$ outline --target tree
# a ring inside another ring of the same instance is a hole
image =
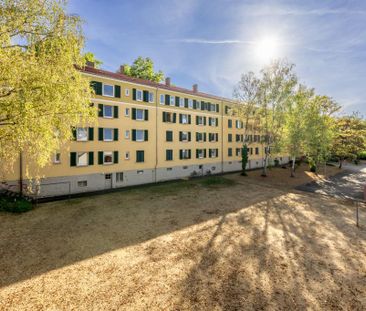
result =
[[[332,115],[340,109],[340,106],[330,98],[326,96],[314,95],[308,102],[305,115],[304,116],[306,132],[304,140],[304,152],[308,159],[310,164],[311,170],[315,172],[319,164],[324,163],[329,158],[334,134],[334,123]]]
[[[229,112],[239,118],[244,124],[243,129],[245,140],[242,151],[247,151],[246,152],[245,158],[242,152],[242,175],[246,177],[246,167],[248,160],[248,151],[247,153],[248,145],[252,141],[248,139],[249,137],[248,133],[251,129],[252,133],[255,129],[255,111],[258,99],[259,85],[260,82],[253,72],[251,72],[242,75],[241,79],[237,85],[234,90],[234,97],[236,101]]]
[[[102,61],[98,60],[92,52],[86,52],[83,56],[85,63],[87,62],[91,62],[94,63],[95,67],[96,68],[100,68],[100,67],[103,63]]]
[[[364,120],[357,114],[352,114],[354,115],[340,117],[334,119],[335,123],[335,132],[334,139],[332,147],[332,154],[339,158],[339,168],[342,168],[343,161],[346,159],[356,159],[358,154],[366,148],[366,124]]]
[[[127,64],[123,65],[124,69],[123,73],[129,76],[143,79],[148,80],[154,82],[160,82],[164,79],[164,75],[162,71],[154,72],[154,64],[151,58],[144,58],[140,56],[135,60],[131,66]]]
[[[257,103],[258,107],[255,112],[259,115],[259,124],[260,132],[264,134],[261,140],[264,147],[265,153],[263,161],[263,165],[262,176],[267,176],[268,159],[271,152],[278,153],[281,149],[281,141],[283,134],[283,128],[285,116],[285,105],[294,88],[297,83],[297,78],[293,71],[294,64],[290,64],[283,60],[275,60],[268,66],[261,70],[261,75],[259,89],[259,93]]]
[[[283,150],[288,153],[292,161],[291,172],[291,177],[295,177],[295,165],[296,157],[301,156],[304,150],[304,146],[306,133],[306,126],[305,119],[307,106],[310,99],[314,94],[313,90],[307,89],[304,85],[299,85],[296,91],[293,95],[289,97],[286,103],[286,108],[284,128],[282,142],[283,140]]]
[[[246,169],[246,168],[248,161],[248,149],[247,145],[244,144],[242,148],[242,171],[241,175],[246,176],[247,176]]]
[[[94,121],[96,116],[95,108],[91,107],[91,89],[88,81],[76,68],[83,66],[84,62],[81,52],[83,45],[80,19],[76,16],[66,15],[64,1],[48,0],[20,0],[16,1],[6,0],[0,2],[0,156],[1,170],[11,167],[17,159],[19,154],[23,153],[40,168],[49,162],[52,153],[59,148],[64,141],[71,139],[71,127],[77,124],[83,125]]]

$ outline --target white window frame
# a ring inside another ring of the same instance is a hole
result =
[[[136,93],[136,101],[142,101],[143,99],[143,92],[142,90],[138,90],[137,88]]]
[[[87,166],[88,164],[88,152],[77,152],[77,166],[80,167]],[[80,155],[84,156],[84,154],[86,158],[85,163],[84,165],[84,163],[80,163],[79,159],[81,159]]]
[[[174,116],[173,112],[167,112],[166,116],[167,120],[166,122],[169,123],[173,123],[173,120]]]
[[[109,151],[104,151],[103,154],[103,163],[104,165],[108,165],[113,164],[113,159],[114,161],[113,156],[113,152]],[[111,157],[111,162],[106,162],[105,160],[106,154],[107,156],[110,155]]]
[[[196,109],[199,110],[201,109],[201,102],[197,100],[196,103]]]
[[[129,96],[130,94],[129,90],[127,87],[125,90],[125,96]]]
[[[198,119],[196,120],[201,120],[201,122],[197,122],[199,123],[196,125],[203,126],[204,124],[204,117],[202,116],[198,116]]]
[[[188,132],[184,131],[182,131],[182,142],[188,142],[189,140],[189,136]],[[186,134],[186,139],[183,138],[183,136],[185,136]]]
[[[189,120],[188,114],[182,114],[182,115],[181,119],[182,117],[181,121],[182,119],[182,124],[188,124]],[[185,118],[185,123],[183,119],[183,118]]]
[[[211,123],[210,121],[211,125],[211,126],[216,127],[217,126],[216,123],[216,118],[212,117],[211,118]]]
[[[56,164],[60,164],[61,162],[61,154],[60,152],[56,152],[54,155],[53,163]]]
[[[139,121],[144,121],[145,119],[145,110],[143,109],[136,109],[136,120]],[[142,118],[138,118],[137,115],[138,111],[141,112],[142,110]]]
[[[113,117],[113,113],[114,113],[113,109],[114,109],[112,105],[103,105],[103,118],[108,118],[112,119]],[[111,116],[107,116],[106,114],[106,110],[107,106],[109,108],[110,106],[111,110]]]
[[[160,94],[160,104],[163,105],[165,104],[165,94]]]
[[[106,84],[103,83],[102,88],[102,92],[103,96],[110,97],[114,97],[114,85]],[[105,92],[104,87],[107,86],[111,86],[112,88],[112,95],[105,94]]]
[[[218,157],[217,152],[216,154],[216,149],[210,149],[210,158],[214,158]]]
[[[184,98],[180,97],[179,102],[179,107],[184,108]]]
[[[125,153],[125,160],[130,160],[130,153],[131,152],[127,151]]]
[[[125,139],[130,139],[130,130],[125,130]]]
[[[128,117],[130,116],[130,108],[125,108],[125,116]]]
[[[199,159],[203,159],[204,157],[204,149],[197,149],[199,150],[198,155],[198,157]]]
[[[191,110],[193,107],[193,100],[192,99],[188,99],[188,106]]]
[[[204,133],[200,132],[196,132],[199,134],[200,138],[201,139],[196,142],[203,142],[204,140]]]
[[[149,103],[154,103],[154,93],[153,92],[149,92],[148,94],[149,98]]]
[[[88,141],[88,128],[84,127],[77,127],[76,130],[76,140],[79,141]],[[85,137],[84,137],[80,139],[79,136],[79,131],[81,131],[81,130],[85,131]]]
[[[170,104],[169,102],[170,106],[175,106],[175,96],[170,95]]]
[[[103,141],[104,141],[108,142],[113,141],[113,137],[114,133],[113,128],[103,128]],[[111,138],[109,139],[106,138],[106,132],[109,131],[110,131],[111,135]]]
[[[182,149],[182,155],[183,157],[182,158],[186,160],[187,159],[189,159],[189,149]]]
[[[137,128],[136,133],[136,140],[137,142],[141,142],[145,141],[145,131],[143,130],[138,130]],[[138,139],[138,132],[141,133],[142,131],[142,139]]]
[[[124,179],[124,173],[122,172],[116,172],[116,182],[118,183],[122,183]],[[121,177],[122,175],[122,179]]]
[[[239,129],[241,128],[240,120],[236,120],[236,128]]]

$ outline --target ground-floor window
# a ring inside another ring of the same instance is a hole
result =
[[[116,182],[123,182],[123,172],[117,172],[116,175]]]
[[[87,187],[87,181],[85,180],[81,181],[78,181],[77,185],[78,183],[78,187]]]

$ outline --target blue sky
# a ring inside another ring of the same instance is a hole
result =
[[[359,111],[366,116],[366,0],[306,0],[269,1],[233,0],[111,0],[69,0],[68,11],[77,14],[85,21],[86,50],[91,51],[104,62],[102,69],[116,71],[121,63],[130,63],[138,56],[150,57],[154,60],[156,69],[162,69],[175,85],[190,88],[196,82],[199,86],[199,90],[231,98],[233,89],[241,74],[250,71],[258,72],[271,56],[283,57],[296,64],[296,70],[301,82],[316,89],[317,93],[331,96],[345,107],[346,112]]]

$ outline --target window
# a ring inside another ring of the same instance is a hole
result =
[[[61,163],[61,153],[55,153],[54,158],[54,163],[57,164]]]
[[[183,124],[187,124],[189,123],[189,119],[187,114],[181,114],[180,116],[181,120],[180,120],[181,122],[179,123]]]
[[[85,180],[81,180],[83,181],[78,181],[77,183],[78,187],[87,187],[87,181]]]
[[[77,129],[76,137],[77,141],[87,141],[88,139],[88,132],[87,128],[77,128],[76,131]]]
[[[216,122],[216,118],[210,118],[210,125],[213,126],[217,126]]]
[[[228,142],[232,142],[232,134],[228,134]]]
[[[149,102],[152,103],[154,102],[154,93],[153,92],[149,92]]]
[[[189,132],[180,132],[180,141],[184,142],[188,142],[190,140],[189,137],[189,135],[190,137]]]
[[[191,157],[191,151],[188,149],[181,149],[180,152],[180,159],[190,159]]]
[[[143,130],[136,130],[136,141],[144,141],[145,139],[145,131]]]
[[[128,117],[129,117],[130,113],[130,109],[129,108],[125,108],[125,116]]]
[[[209,149],[209,152],[210,158],[214,158],[218,156],[218,150],[216,149]]]
[[[166,171],[172,171],[174,169],[170,167],[166,169],[168,170]]]
[[[125,132],[125,139],[130,139],[130,132],[131,131],[127,130]]]
[[[191,110],[193,107],[193,100],[192,99],[188,99],[188,106]]]
[[[255,149],[255,154],[258,155],[259,153],[259,148],[257,146]]]
[[[165,96],[166,95],[162,94],[160,96],[160,104],[164,105],[165,103]]]
[[[197,158],[201,159],[205,157],[204,153],[204,149],[197,149],[196,152],[196,158]]]
[[[113,152],[104,152],[103,155],[103,164],[112,164],[113,162]]]
[[[236,128],[240,129],[241,127],[241,121],[240,120],[236,120]]]
[[[117,172],[116,175],[116,182],[118,183],[119,182],[123,182],[123,172]]]
[[[209,141],[212,142],[218,141],[218,133],[209,133]]]
[[[228,148],[228,156],[231,157],[232,155],[232,148]]]
[[[129,89],[126,88],[125,91],[125,96],[129,96]]]
[[[236,156],[240,156],[241,152],[241,149],[240,148],[236,148]]]
[[[173,131],[166,131],[166,141],[168,142],[172,142],[173,140]]]
[[[204,125],[204,117],[202,116],[197,116],[196,119],[197,123],[196,121],[197,125]]]
[[[111,180],[112,178],[112,174],[105,174],[105,179],[107,180]]]
[[[103,84],[103,96],[114,97],[114,87],[113,85]]]
[[[197,101],[196,104],[196,109],[200,110],[201,109],[201,105],[200,101]]]
[[[197,132],[196,133],[196,141],[199,142],[203,142],[204,140],[205,133]]]
[[[176,113],[168,112],[163,112],[163,122],[175,123],[176,121]]]
[[[88,153],[86,152],[80,152],[78,153],[77,154],[77,166],[84,166],[88,165]]]
[[[136,109],[136,120],[144,120],[144,110],[142,109]]]
[[[125,152],[125,159],[128,160],[130,159],[130,152]]]
[[[175,96],[170,96],[170,106],[175,106]]]
[[[179,107],[184,108],[184,98],[180,98],[179,101]]]
[[[143,174],[144,171],[142,170],[137,170],[137,174],[140,174],[138,175]]]
[[[166,151],[166,161],[170,161],[173,160],[173,150],[169,150],[171,149],[167,150]]]
[[[103,135],[104,139],[102,140],[107,141],[113,141],[113,129],[109,128],[104,128],[103,131],[104,132]]]
[[[103,108],[103,117],[106,118],[113,118],[113,106],[108,105],[104,105]]]
[[[138,163],[144,162],[144,151],[140,150],[137,150],[136,153],[136,162],[140,162]]]
[[[138,101],[142,101],[143,96],[143,92],[140,90],[136,90],[136,100]]]

